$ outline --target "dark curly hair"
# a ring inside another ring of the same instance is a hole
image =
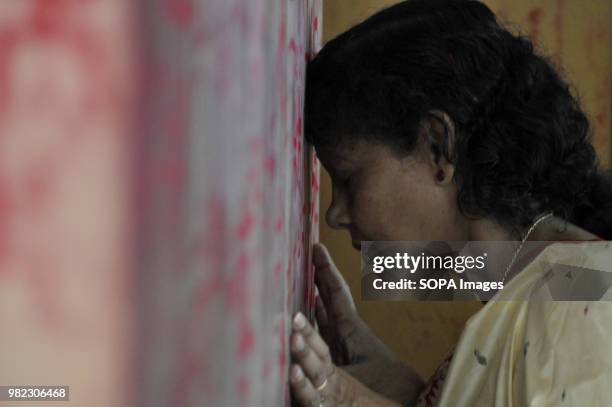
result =
[[[513,34],[504,28],[487,6],[475,0],[408,0],[384,9],[328,42],[306,67],[305,136],[314,146],[333,146],[359,138],[384,142],[403,152],[411,152],[415,148],[418,124],[436,110],[446,112],[455,125],[456,147],[449,146],[447,127],[446,140],[436,147],[437,152],[455,165],[455,181],[459,189],[458,206],[466,215],[475,217],[490,216],[519,235],[542,212],[549,211],[605,239],[612,239],[612,176],[599,172],[588,120],[569,87],[547,58],[535,52],[532,43],[527,37]]]

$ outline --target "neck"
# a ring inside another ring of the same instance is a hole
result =
[[[478,219],[470,222],[468,229],[468,239],[474,241],[503,241],[516,240],[512,235],[509,229],[504,227],[495,221],[490,219]]]
[[[519,247],[521,238],[513,236],[509,229],[490,219],[480,219],[469,222],[468,239],[474,242],[469,245],[475,252],[471,255],[478,256],[487,253],[487,267],[490,278],[501,281],[505,270],[510,263],[514,254]],[[497,242],[493,244],[480,244],[477,242],[486,242],[489,241]]]

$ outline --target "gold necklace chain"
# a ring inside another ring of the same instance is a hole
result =
[[[509,271],[514,264],[521,249],[529,236],[537,226],[541,222],[550,217],[554,215],[551,211],[537,218],[529,229],[526,233],[520,244],[518,248],[515,252],[513,257],[506,269],[501,283],[505,283],[505,280]]]

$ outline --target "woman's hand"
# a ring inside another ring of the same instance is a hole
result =
[[[322,337],[329,346],[332,360],[336,365],[344,367],[363,381],[357,372],[351,372],[352,368],[374,361],[381,361],[393,359],[394,355],[387,346],[378,339],[359,316],[348,286],[324,245],[318,243],[313,246],[313,260],[315,267],[315,281],[320,294],[317,298],[316,305],[316,314],[319,330]]]
[[[302,313],[298,313],[293,320],[293,333],[291,337],[291,351],[295,364],[291,365],[290,380],[294,397],[301,407],[311,407],[376,406],[399,406],[397,404],[376,394],[341,369],[336,367],[332,361],[329,349],[318,333],[308,322]]]
[[[303,314],[298,313],[293,320],[293,332],[290,345],[295,364],[291,365],[291,383],[294,396],[301,406],[309,407],[322,405],[325,401],[329,405],[337,405],[344,397],[343,393],[344,389],[336,368],[332,361],[328,346],[308,322]]]
[[[377,392],[389,398],[403,403],[415,400],[423,386],[423,379],[408,366],[398,359],[386,345],[382,343],[359,317],[349,288],[342,275],[334,263],[326,248],[321,244],[315,244],[313,248],[313,260],[315,267],[315,279],[320,296],[317,297],[316,314],[320,333],[324,341],[328,346],[332,361],[337,366],[342,367],[341,372],[347,374]]]
[[[321,244],[315,244],[313,248],[313,261],[315,268],[315,280],[319,293],[316,303],[316,311],[317,321],[321,335],[330,348],[330,352],[333,362],[340,366],[356,363],[367,357],[368,347],[362,347],[361,335],[362,331],[367,329],[359,317],[349,288],[325,247]]]

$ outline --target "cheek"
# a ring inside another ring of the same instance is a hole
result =
[[[380,184],[370,183],[363,185],[353,193],[351,201],[350,212],[352,225],[357,233],[362,237],[371,240],[398,240],[397,208],[401,206],[396,200],[397,196],[393,191]]]
[[[446,198],[439,188],[435,188],[424,180],[425,175],[417,174],[408,175],[401,173],[395,173],[390,176],[376,178],[381,182],[364,183],[353,195],[351,201],[351,217],[353,226],[360,235],[371,240],[427,240],[444,239],[448,213],[448,203]]]
[[[451,188],[442,188],[426,183],[415,183],[397,194],[395,212],[397,216],[396,221],[405,240],[459,240],[456,229],[457,212],[456,197]]]

